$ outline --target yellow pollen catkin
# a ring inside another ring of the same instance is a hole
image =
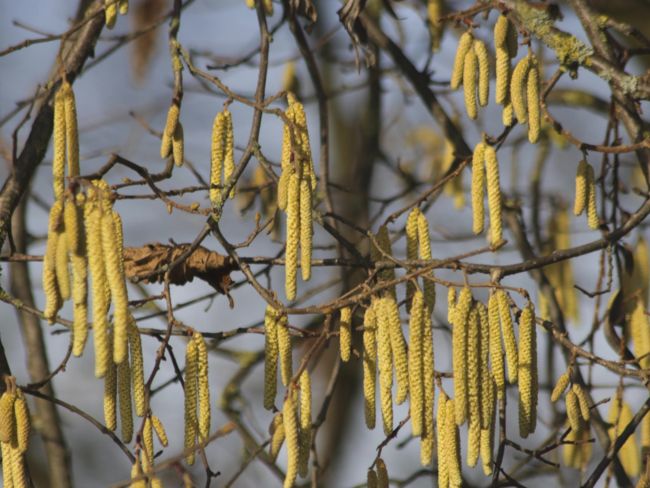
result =
[[[76,204],[74,196],[72,199],[65,201],[63,212],[63,218],[67,245],[67,249],[71,254],[82,255],[84,251],[82,236],[82,229],[81,216]]]
[[[66,147],[68,167],[68,176],[73,177],[79,176],[80,171],[79,162],[79,140],[77,120],[76,102],[74,92],[71,85],[66,81],[63,83],[69,86],[64,92],[65,127],[66,137]]]
[[[437,432],[437,452],[438,474],[438,486],[441,488],[448,488],[449,484],[449,476],[447,460],[447,450],[448,442],[446,436],[447,429],[446,420],[446,406],[448,399],[444,391],[441,390],[440,396],[438,402],[438,407],[436,416]]]
[[[48,231],[48,236],[45,253],[43,261],[43,271],[42,276],[43,288],[45,296],[45,304],[44,315],[50,324],[54,323],[56,315],[62,304],[61,295],[57,278],[57,245],[59,241],[59,235],[62,230],[60,225],[62,210],[62,201],[58,200],[53,203],[49,216]]]
[[[497,246],[503,241],[502,220],[502,208],[498,161],[496,156],[496,152],[494,146],[486,146],[485,151],[485,162],[486,178],[490,224],[491,246]]]
[[[428,0],[427,5],[427,15],[431,40],[432,52],[438,52],[440,48],[440,42],[443,35],[443,27],[440,21],[443,11],[444,6],[442,0]]]
[[[479,374],[480,390],[479,394],[480,408],[480,417],[481,429],[487,429],[490,425],[492,420],[494,396],[492,376],[489,367],[489,320],[487,307],[479,301],[476,306],[479,314]]]
[[[373,306],[371,305],[366,310],[364,316],[363,348],[363,380],[364,402],[364,411],[366,426],[370,429],[374,429],[376,421],[376,405],[375,407],[376,391],[377,359],[377,346],[376,335],[377,323]]]
[[[596,188],[594,171],[592,165],[587,165],[587,190],[588,194],[587,205],[587,214],[588,226],[592,229],[598,229],[599,225],[599,220],[597,208]]]
[[[430,239],[428,222],[426,216],[421,212],[418,216],[418,230],[419,254],[420,259],[431,262],[432,258],[431,243]],[[422,275],[424,283],[423,285],[424,299],[425,303],[429,311],[429,316],[435,305],[435,283],[432,279],[433,273],[427,274]]]
[[[623,431],[632,419],[634,415],[629,405],[618,398],[614,398],[608,416],[608,422],[613,425],[608,430],[611,443],[614,442]],[[631,477],[635,477],[639,474],[641,466],[640,454],[634,433],[627,439],[619,451],[618,456],[626,474]]]
[[[222,175],[225,149],[226,121],[224,112],[219,112],[215,117],[212,128],[211,143],[211,159],[210,182],[210,189],[209,193],[210,199],[213,205],[218,203],[220,195],[220,187],[222,183]]]
[[[648,369],[650,366],[650,325],[645,310],[643,299],[640,295],[636,300],[636,305],[630,317],[629,323],[630,327],[630,334],[633,344],[633,350],[636,357],[639,358],[639,363],[643,369]]]
[[[568,372],[565,372],[559,377],[557,382],[552,391],[551,396],[551,401],[556,402],[562,395],[565,391],[570,382],[570,378]]]
[[[531,59],[530,56],[526,56],[518,62],[513,71],[510,86],[510,100],[511,100],[515,115],[519,124],[525,124],[528,120],[526,105],[524,97],[524,90],[531,63]]]
[[[449,400],[446,402],[445,425],[445,433],[446,447],[445,445],[447,467],[449,475],[449,483],[451,487],[460,487],[462,483],[460,461],[460,444],[458,428],[454,418],[454,412],[457,410],[454,404],[456,400]]]
[[[496,389],[498,398],[501,399],[505,393],[505,377],[503,355],[503,349],[501,335],[501,326],[498,296],[496,292],[492,292],[489,297],[488,304],[489,338],[489,352]]]
[[[456,307],[455,316],[452,332],[452,364],[454,379],[454,389],[455,421],[457,425],[463,424],[467,417],[468,404],[467,399],[467,349],[469,318],[471,306],[473,301],[470,288],[465,286],[460,293]]]
[[[131,362],[131,366],[134,402],[135,406],[135,412],[137,416],[141,417],[145,416],[147,408],[147,404],[145,388],[144,373],[144,367],[141,342],[140,333],[134,319],[131,315],[129,318],[128,333],[129,354]]]
[[[468,401],[468,418],[469,422],[468,433],[468,445],[467,462],[470,467],[475,466],[478,460],[480,445],[480,430],[481,422],[480,413],[481,407],[480,390],[481,386],[480,381],[480,326],[478,310],[476,305],[472,307],[469,317],[467,335],[467,379]]]
[[[432,330],[433,326],[430,315],[425,306],[423,338],[423,364],[422,368],[424,395],[423,414],[423,431],[421,436],[420,459],[422,466],[427,466],[431,464],[435,443],[434,420],[434,392],[435,385],[434,356],[433,337]]]
[[[312,205],[312,190],[309,181],[303,178],[300,182],[299,194],[300,208],[300,240],[301,256],[300,261],[302,278],[305,282],[310,279],[311,275],[312,243],[313,226]]]
[[[274,405],[277,388],[277,361],[279,348],[278,344],[277,323],[277,313],[274,308],[269,305],[266,309],[264,322],[265,340],[264,386],[264,408],[268,410],[272,409]]]
[[[393,368],[390,331],[390,324],[384,311],[385,309],[384,302],[388,299],[385,297],[381,297],[374,302],[373,307],[375,310],[377,318],[377,362],[379,373],[381,408],[384,432],[387,436],[392,430],[393,426],[392,392],[393,376]]]
[[[16,430],[15,432],[16,436],[17,450],[21,453],[25,453],[29,446],[29,439],[31,431],[31,419],[27,403],[22,390],[18,389],[16,393],[16,399],[14,403],[14,411],[16,426]]]
[[[382,306],[381,313],[386,315],[388,323],[389,329],[391,348],[396,376],[397,382],[397,389],[395,401],[398,405],[403,403],[406,399],[408,395],[408,359],[406,349],[406,343],[402,331],[397,301],[391,295],[387,295]]]
[[[538,392],[537,367],[537,356],[535,318],[532,304],[529,302],[524,308],[521,313],[519,324],[519,335],[518,373],[519,395],[519,421],[520,435],[524,438],[535,431]]]
[[[450,324],[454,324],[454,315],[456,304],[456,290],[452,287],[448,287],[448,305],[447,320]]]
[[[299,379],[300,395],[300,406],[299,423],[300,427],[299,440],[300,444],[299,467],[299,473],[301,477],[306,477],[308,470],[308,463],[311,444],[311,404],[312,400],[311,389],[311,382],[308,371],[304,369],[301,374]]]
[[[274,417],[270,426],[271,441],[269,447],[269,455],[271,459],[275,461],[285,440],[285,433],[282,413],[278,412]]]
[[[472,210],[473,220],[472,229],[475,234],[480,234],[484,228],[484,198],[486,187],[485,160],[485,154],[486,146],[482,141],[475,146],[472,159],[472,171],[471,194]]]
[[[285,124],[283,128],[283,136],[281,154],[281,175],[278,182],[277,197],[277,202],[279,210],[286,210],[288,198],[288,186],[290,179],[290,177],[293,172],[291,158],[292,154],[291,145],[291,130],[289,126]]]
[[[389,478],[385,461],[381,458],[379,458],[376,463],[376,467],[378,482],[378,488],[389,488]]]
[[[123,363],[127,355],[129,314],[127,294],[122,262],[124,257],[119,253],[120,245],[116,245],[120,232],[116,228],[116,222],[110,209],[101,215],[101,233],[103,260],[106,270],[106,275],[111,293],[111,297],[114,305],[114,338],[113,361],[117,364]]]
[[[293,375],[292,362],[292,351],[291,338],[288,327],[287,315],[283,315],[278,319],[277,328],[278,347],[280,362],[281,379],[284,386],[288,386]]]
[[[470,119],[475,120],[477,117],[477,95],[476,97],[477,81],[478,59],[474,49],[469,49],[465,56],[463,72],[464,101],[467,114]]]
[[[582,214],[587,206],[587,197],[588,193],[587,184],[587,167],[590,165],[583,158],[578,164],[578,170],[576,174],[576,182],[575,201],[573,205],[573,213],[575,216]]]
[[[283,419],[287,451],[287,466],[283,488],[291,488],[294,484],[298,474],[300,449],[299,436],[299,428],[296,413],[297,408],[296,404],[295,395],[291,392],[289,392],[283,406]]]
[[[142,453],[141,451],[142,462],[145,472],[149,471],[148,467],[153,464],[154,449],[153,438],[153,429],[151,419],[147,416],[144,421],[142,437]]]
[[[108,29],[112,29],[116,23],[118,8],[116,0],[104,0],[105,8],[105,24]]]
[[[161,158],[165,159],[172,154],[172,139],[176,130],[176,127],[179,121],[180,107],[177,103],[172,103],[168,111],[165,126],[163,130],[161,145],[161,150],[160,152]]]
[[[582,420],[577,396],[573,390],[569,390],[565,397],[565,401],[568,420],[572,430],[576,432],[580,431],[582,427]]]
[[[478,66],[478,98],[479,104],[482,108],[488,104],[489,92],[489,78],[490,76],[488,51],[484,42],[480,40],[475,40],[473,44],[473,49],[476,55]]]
[[[528,128],[528,138],[530,143],[535,144],[539,138],[541,125],[539,83],[539,70],[536,60],[531,65],[528,75],[526,84],[527,90]]]
[[[160,442],[164,446],[168,446],[168,437],[163,425],[160,419],[156,415],[151,415],[151,420],[153,428]]]
[[[117,376],[116,366],[111,360],[104,376],[103,407],[105,426],[111,431],[115,431],[117,427]]]
[[[207,347],[202,335],[198,332],[194,332],[193,339],[197,347],[198,366],[197,373],[198,399],[199,420],[198,423],[198,433],[200,442],[204,442],[208,439],[210,431],[211,415],[208,367]]]
[[[510,78],[510,58],[506,48],[502,47],[496,47],[496,88],[495,86],[496,94],[495,99],[497,104],[505,105],[509,98],[508,90]]]
[[[174,163],[177,167],[183,166],[184,161],[184,133],[182,123],[179,121],[176,125],[176,127],[172,137],[172,155]]]
[[[64,231],[53,236],[57,241],[56,246],[55,269],[58,287],[60,295],[62,301],[67,301],[70,297],[71,293],[68,251],[66,231]]]
[[[514,118],[514,110],[511,102],[509,100],[508,102],[504,104],[504,107],[502,113],[502,121],[503,125],[507,127],[513,124]]]
[[[120,15],[126,15],[128,12],[129,7],[129,3],[128,0],[118,0],[118,7]]]
[[[16,398],[16,392],[5,391],[0,398],[0,442],[5,443],[12,443],[15,438],[16,426],[14,411],[14,405]]]
[[[133,423],[131,399],[131,373],[129,364],[127,360],[117,365],[117,386],[119,402],[119,407],[122,439],[125,443],[129,443],[133,435]]]
[[[296,296],[297,286],[296,282],[297,278],[298,250],[300,235],[300,181],[298,175],[292,174],[289,181],[287,209],[286,243],[285,260],[285,292],[288,300],[294,300]]]
[[[502,289],[495,292],[498,305],[501,327],[501,331],[505,347],[507,368],[508,370],[508,379],[509,383],[513,384],[517,382],[518,370],[518,356],[516,339],[507,295]]]
[[[574,391],[578,400],[580,411],[581,416],[585,423],[588,423],[590,419],[590,409],[589,402],[586,391],[579,385],[575,384],[572,387],[572,391]]]
[[[9,442],[0,442],[2,458],[3,461],[2,464],[3,484],[5,488],[14,488],[14,483],[12,473],[12,462],[11,464],[12,452],[13,450]]]
[[[405,228],[407,260],[414,260],[418,259],[418,249],[419,245],[418,232],[418,219],[420,212],[419,208],[415,207],[409,214],[407,220]],[[410,307],[415,288],[415,285],[410,279],[407,283],[407,306]]]
[[[13,483],[13,488],[28,488],[30,485],[27,480],[27,475],[25,470],[24,461],[24,455],[18,450],[13,448],[10,450],[11,462],[11,469],[12,473],[11,475]]]
[[[227,183],[235,171],[234,150],[234,132],[231,112],[227,110],[224,110],[225,124],[225,150],[223,168],[224,166],[224,183]],[[235,194],[235,189],[234,185],[229,194],[229,198],[234,198]]]
[[[351,350],[351,331],[352,313],[350,307],[342,307],[340,314],[340,326],[339,330],[340,352],[341,359],[345,362],[349,361]]]
[[[199,365],[197,343],[193,340],[189,340],[186,347],[185,368],[185,388],[184,411],[184,445],[185,449],[192,449],[195,444],[197,432],[198,373]],[[186,461],[189,465],[193,465],[195,460],[195,451],[193,450],[186,455]]]
[[[490,476],[492,473],[492,452],[493,436],[492,431],[489,427],[488,429],[481,429],[480,438],[480,456],[482,461],[482,465],[483,471],[485,476]]]
[[[408,366],[409,380],[410,404],[410,412],[412,433],[415,437],[422,435],[423,425],[424,401],[423,376],[423,345],[424,309],[424,298],[422,292],[418,289],[414,294],[410,313],[409,332]]]
[[[74,224],[69,224],[71,217],[66,218],[66,226],[69,230],[65,233],[69,239],[68,243],[71,250],[70,258],[72,266],[72,289],[73,311],[72,341],[73,345],[72,353],[76,356],[80,356],[85,346],[88,334],[87,284],[87,278],[88,272],[86,252],[85,237],[82,229],[83,225],[79,209],[75,207],[74,210],[79,220],[76,226],[76,231]],[[79,243],[75,249],[74,242],[70,244],[70,234],[77,231]],[[71,207],[70,202],[67,206]]]
[[[54,101],[53,152],[52,168],[53,180],[53,189],[55,201],[61,199],[64,193],[65,185],[64,181],[65,173],[66,147],[65,105],[66,91],[70,90],[70,84],[64,81],[55,96]]]
[[[468,32],[464,32],[460,38],[454,62],[452,72],[450,83],[450,88],[455,91],[460,85],[463,80],[464,66],[466,55],[471,49],[473,41],[472,35]]]

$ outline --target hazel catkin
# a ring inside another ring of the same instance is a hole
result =
[[[473,36],[468,32],[464,32],[460,38],[454,61],[450,83],[450,87],[453,91],[458,88],[463,80],[464,66],[466,55],[472,48]]]
[[[483,142],[479,142],[475,147],[472,159],[472,171],[471,194],[472,212],[473,220],[472,229],[475,234],[479,234],[483,232],[484,224],[484,198],[486,185],[485,164],[485,152],[486,146]]]
[[[520,435],[525,438],[535,430],[536,423],[537,401],[538,394],[537,387],[537,361],[536,332],[534,311],[530,302],[522,310],[519,323],[519,330],[518,373],[519,395],[519,419]]]
[[[477,97],[476,93],[477,87],[477,80],[478,60],[477,55],[474,49],[469,49],[466,54],[463,66],[463,78],[464,100],[467,114],[470,119],[475,120],[478,114],[477,109]]]
[[[473,42],[473,49],[476,55],[478,71],[478,101],[480,106],[483,107],[488,104],[489,92],[489,79],[490,75],[488,51],[484,42],[478,39]]]
[[[264,408],[271,410],[274,404],[277,386],[277,364],[278,354],[277,313],[274,308],[269,305],[266,309],[264,321],[265,341],[264,383]]]
[[[341,360],[345,362],[349,361],[351,349],[351,327],[352,315],[350,307],[343,307],[340,312],[340,325],[339,330],[340,352]]]
[[[199,363],[198,358],[198,350],[197,343],[193,340],[189,340],[186,347],[185,365],[185,388],[184,411],[184,445],[185,449],[193,449],[196,440],[197,428],[198,383],[197,383]],[[193,465],[195,460],[195,451],[187,453],[185,458],[188,465]]]
[[[366,310],[364,314],[363,349],[363,381],[364,403],[364,411],[366,426],[370,429],[374,429],[376,418],[376,404],[375,406],[376,392],[377,358],[377,344],[376,333],[377,325],[374,308],[370,305]]]
[[[200,442],[204,442],[209,438],[211,419],[211,409],[209,385],[207,349],[203,336],[199,332],[195,331],[192,340],[196,343],[197,351],[197,363],[198,361],[197,374],[198,402],[198,434]]]
[[[526,56],[518,62],[513,71],[510,84],[510,97],[516,118],[519,124],[525,124],[527,121],[527,113],[526,104],[524,96],[524,90],[531,63],[531,56]]]
[[[281,378],[283,385],[288,386],[293,375],[292,362],[292,355],[291,336],[289,332],[287,317],[286,315],[281,315],[278,320],[277,327],[278,348],[280,363]]]
[[[299,440],[299,434],[298,421],[296,415],[296,404],[295,395],[290,391],[285,400],[282,412],[287,450],[287,466],[283,488],[292,488],[298,474],[299,454],[300,449]]]
[[[502,209],[501,194],[498,162],[494,146],[485,146],[485,165],[488,202],[490,221],[490,238],[492,246],[497,246],[503,241],[502,220]]]
[[[288,300],[294,300],[296,296],[297,282],[298,249],[300,237],[300,181],[298,175],[292,174],[289,180],[287,202],[287,214],[286,245],[285,258],[286,262],[285,267],[285,292]]]

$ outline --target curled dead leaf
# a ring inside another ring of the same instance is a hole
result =
[[[230,273],[238,268],[231,258],[199,246],[185,260],[174,267],[170,274],[170,284],[182,285],[191,281],[196,277],[210,284],[216,291],[227,295],[232,283]],[[133,281],[142,281],[146,283],[163,281],[166,267],[179,258],[190,249],[191,244],[166,245],[159,243],[152,243],[139,247],[124,247],[124,269],[126,277]]]

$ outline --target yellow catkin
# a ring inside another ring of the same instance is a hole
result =
[[[376,463],[376,467],[378,483],[378,488],[389,488],[389,478],[387,468],[385,461],[381,458],[379,458]]]
[[[490,404],[489,425],[481,429],[480,438],[480,454],[484,475],[489,476],[492,472],[492,452],[494,441],[495,422],[494,418],[495,402],[495,398],[494,391],[495,387],[492,379],[490,379],[485,386],[487,386],[488,394],[486,395],[489,399]]]
[[[380,227],[375,235],[376,246],[373,241],[370,251],[372,262],[385,261],[389,260],[387,256],[391,256],[392,252],[389,234],[387,227],[384,225]],[[378,273],[379,278],[383,281],[395,280],[395,271],[391,268],[383,268]],[[392,297],[396,298],[396,290],[394,285],[386,290]]]
[[[529,142],[533,144],[537,142],[539,138],[541,125],[539,83],[539,70],[536,60],[531,65],[528,75],[526,85],[527,100],[528,120],[528,136]]]
[[[390,325],[384,312],[384,302],[388,298],[382,297],[377,300],[373,306],[375,310],[377,318],[377,363],[379,372],[380,396],[384,432],[387,436],[393,429],[392,391],[393,377],[393,368],[390,331]]]
[[[448,293],[447,300],[448,306],[447,319],[450,324],[454,324],[454,315],[456,303],[456,290],[452,287],[448,287]]]
[[[301,477],[306,477],[308,470],[308,463],[311,444],[311,406],[312,402],[311,385],[311,380],[307,369],[303,369],[299,379],[300,395],[300,408],[299,419],[300,431],[299,438],[300,446],[299,473]]]
[[[418,217],[421,212],[416,206],[408,215],[405,227],[407,260],[414,260],[418,259],[418,249],[419,245],[418,234]],[[407,283],[407,304],[409,308],[410,306],[415,289],[415,285],[410,279]]]
[[[288,186],[291,174],[293,173],[291,158],[292,153],[291,148],[291,130],[289,126],[285,124],[283,128],[283,134],[281,154],[281,175],[278,182],[277,195],[277,200],[278,208],[282,210],[286,210],[288,197]]]
[[[643,302],[645,308],[648,306],[648,300],[649,296],[648,292],[650,287],[650,250],[646,241],[641,234],[634,247],[634,271],[632,276],[635,287],[640,290],[640,296]]]
[[[295,61],[291,60],[285,64],[284,70],[282,76],[282,91],[289,92],[297,93],[298,89],[299,81],[296,74],[296,65]]]
[[[160,419],[156,415],[151,415],[151,420],[154,431],[160,442],[164,446],[168,446],[168,437],[164,427]]]
[[[112,29],[116,23],[118,8],[117,4],[115,0],[104,0],[105,6],[105,24],[108,29]]]
[[[150,471],[147,468],[153,464],[154,449],[153,438],[153,428],[152,423],[150,417],[146,417],[144,421],[142,437],[142,448],[143,450],[142,455],[144,468],[145,472]]]
[[[534,311],[530,301],[522,310],[519,323],[519,343],[518,366],[519,401],[519,427],[521,437],[525,437],[534,432],[536,424],[537,399],[538,395],[537,386],[537,363],[536,332]]]
[[[462,290],[459,296],[455,312],[455,318],[452,331],[452,364],[454,379],[454,391],[455,421],[459,426],[466,420],[468,407],[467,394],[467,349],[469,318],[471,306],[473,301],[470,288],[466,286]]]
[[[477,57],[478,69],[478,97],[479,105],[483,107],[488,104],[489,92],[489,81],[490,75],[488,51],[484,42],[480,40],[475,40],[473,44],[473,49]]]
[[[137,416],[142,417],[146,414],[147,406],[144,375],[144,368],[140,332],[134,320],[130,315],[129,319],[128,332],[129,354],[130,355],[135,412]]]
[[[444,6],[442,0],[428,0],[427,5],[427,15],[429,23],[429,28],[431,39],[432,52],[438,52],[440,48],[440,43],[443,33],[443,27],[440,21],[440,19],[443,13]]]
[[[72,254],[81,255],[84,253],[85,246],[83,246],[81,216],[74,197],[65,201],[63,212],[63,217],[67,246],[68,251]]]
[[[88,260],[89,268],[92,279],[92,308],[95,357],[95,375],[103,378],[111,358],[109,354],[111,349],[108,342],[108,324],[106,315],[108,311],[110,295],[107,295],[106,290],[108,286],[108,281],[104,264],[104,257],[102,249],[102,236],[101,211],[96,202],[91,205],[86,204],[85,220]]]
[[[489,338],[489,352],[496,389],[498,398],[501,399],[505,393],[505,377],[503,356],[503,352],[499,304],[498,296],[496,292],[492,292],[489,297],[488,304]]]
[[[351,350],[351,332],[352,312],[350,307],[343,307],[340,312],[340,326],[339,330],[340,352],[341,359],[345,362],[349,361]]]
[[[133,425],[131,391],[131,373],[128,361],[124,361],[117,365],[117,385],[119,404],[120,419],[122,439],[125,443],[129,443],[133,435]]]
[[[80,171],[79,162],[79,140],[77,120],[76,102],[74,92],[71,85],[66,81],[64,82],[68,87],[64,92],[65,125],[66,139],[66,147],[68,172],[68,176],[73,177],[79,176]]]
[[[24,464],[24,456],[19,450],[11,448],[10,452],[11,458],[11,464],[13,487],[16,488],[28,488],[30,485],[27,480],[27,477]]]
[[[269,455],[272,460],[276,460],[285,439],[285,433],[282,413],[278,412],[274,417],[270,426],[271,439],[269,447]]]
[[[480,429],[481,423],[480,412],[481,408],[480,387],[480,324],[478,310],[477,306],[473,306],[469,316],[467,335],[467,364],[468,416],[469,427],[468,428],[468,440],[467,463],[470,467],[475,466],[478,460],[480,445]]]
[[[502,208],[498,161],[494,146],[486,146],[485,151],[485,163],[488,203],[490,219],[490,225],[491,245],[496,246],[500,244],[503,240],[502,221]]]
[[[423,379],[423,338],[424,316],[424,297],[422,292],[418,289],[414,294],[410,313],[409,332],[408,366],[409,378],[410,406],[411,427],[413,436],[421,436],[423,428],[424,398]]]
[[[591,456],[592,446],[591,442],[587,442],[590,436],[589,430],[587,427],[577,431],[571,430],[564,440],[569,442],[563,446],[563,461],[566,466],[576,469],[583,470],[588,464]],[[577,441],[581,441],[581,444],[573,444]]]
[[[367,482],[366,487],[369,488],[378,488],[378,481],[376,472],[372,469],[368,469],[367,474]]]
[[[620,435],[634,416],[630,406],[625,402],[615,398],[612,402],[608,417],[608,422],[613,425],[609,430],[610,441],[614,442],[616,438]],[[623,467],[626,474],[631,477],[635,477],[639,474],[641,466],[641,462],[635,434],[631,434],[618,452],[619,459]]]
[[[466,55],[471,49],[473,41],[472,35],[468,32],[464,32],[460,37],[458,46],[453,66],[450,84],[450,88],[453,90],[457,89],[463,81],[464,66]]]
[[[193,340],[196,344],[198,361],[197,378],[199,411],[198,418],[198,431],[199,439],[202,443],[209,437],[211,420],[210,395],[209,387],[208,364],[207,348],[202,335],[198,332],[194,332]]]
[[[184,133],[182,123],[178,122],[172,137],[172,155],[174,163],[177,167],[183,166],[184,160]]]
[[[301,256],[300,260],[302,280],[306,281],[310,279],[311,275],[312,243],[313,226],[312,205],[312,191],[309,180],[303,178],[300,181],[299,197],[300,203],[300,240]]]
[[[517,30],[512,23],[510,24],[506,35],[506,43],[508,51],[510,58],[515,58],[517,55],[519,46],[518,43]]]
[[[231,112],[227,110],[224,110],[225,124],[225,151],[223,168],[224,166],[224,183],[227,183],[235,171],[234,150],[234,132]],[[235,189],[234,185],[229,194],[229,198],[234,198],[235,194]]]
[[[551,402],[555,402],[562,396],[570,382],[570,378],[568,372],[564,372],[558,379],[552,391],[551,396]]]
[[[50,324],[54,323],[56,315],[61,306],[62,301],[58,283],[56,270],[57,264],[57,250],[58,238],[62,228],[60,224],[62,211],[62,201],[58,200],[53,203],[49,216],[48,231],[48,236],[43,263],[43,271],[42,276],[43,288],[45,296],[45,304],[44,315]]]
[[[63,82],[56,94],[54,100],[53,153],[52,165],[53,183],[53,191],[55,200],[61,199],[64,193],[65,185],[64,181],[65,173],[66,149],[65,105],[66,91],[70,90],[70,86],[67,82]]]
[[[287,214],[285,264],[285,292],[288,300],[294,300],[296,296],[297,288],[296,282],[297,278],[298,251],[300,235],[300,181],[298,175],[294,174],[290,178],[288,191]]]
[[[587,203],[587,214],[588,226],[592,229],[598,229],[599,225],[599,220],[597,206],[595,178],[593,167],[591,165],[587,165],[587,190],[588,194]]]
[[[505,15],[500,15],[497,19],[494,29],[494,44],[495,48],[507,48],[507,38],[508,30],[510,27],[508,19]]]
[[[398,405],[403,403],[406,399],[408,395],[408,360],[406,348],[406,343],[402,331],[397,301],[390,295],[386,295],[382,307],[382,315],[385,315],[388,322],[392,355],[396,376],[397,384],[397,388],[395,400]]]
[[[293,93],[288,93],[287,98],[289,105],[289,109],[287,112],[295,127],[294,136],[300,147],[299,155],[297,157],[300,161],[302,172],[304,177],[308,177],[310,181],[311,189],[315,190],[317,182],[313,166],[313,162],[311,152],[308,128],[304,108]]]
[[[122,267],[123,258],[118,251],[119,247],[116,243],[118,234],[112,212],[108,209],[101,217],[101,234],[103,259],[114,308],[114,340],[113,361],[117,364],[123,363],[127,355],[129,314],[128,307],[128,300],[124,275]]]
[[[643,301],[641,296],[636,298],[636,304],[629,320],[630,328],[630,333],[633,344],[633,350],[636,357],[639,358],[639,363],[644,370],[650,368],[650,324],[646,315]]]
[[[472,212],[473,220],[472,229],[475,234],[480,234],[484,228],[484,198],[486,186],[485,161],[485,152],[486,146],[483,142],[479,142],[475,147],[472,159],[472,173],[471,192]]]
[[[531,61],[530,57],[526,56],[518,62],[513,71],[510,86],[510,100],[511,100],[515,115],[519,124],[525,124],[527,121],[527,111],[524,96],[524,89],[526,85],[526,80],[529,72]]]
[[[578,216],[583,213],[587,205],[588,194],[587,181],[587,173],[588,163],[583,159],[578,164],[575,185],[574,215]]]
[[[572,387],[572,391],[574,391],[578,400],[580,411],[581,416],[585,423],[588,423],[590,419],[590,409],[589,402],[586,391],[579,385],[575,384]]]
[[[423,415],[423,431],[421,436],[420,459],[422,466],[427,466],[431,464],[435,443],[434,418],[435,384],[433,334],[432,332],[433,326],[430,315],[427,310],[424,317],[423,340],[423,364],[422,369],[424,394]]]
[[[29,446],[29,439],[31,431],[31,421],[28,406],[25,398],[21,390],[17,390],[16,395],[16,399],[14,403],[14,411],[16,426],[16,442],[18,451],[22,453],[26,452]]]
[[[460,487],[462,483],[460,461],[460,444],[458,428],[454,418],[454,412],[457,410],[454,404],[456,400],[449,400],[446,402],[445,425],[445,433],[446,447],[445,445],[447,467],[449,475],[449,485],[452,487]]]
[[[647,451],[650,446],[650,418],[647,414],[643,419],[641,423],[641,446],[643,450]]]
[[[194,447],[197,433],[197,415],[198,385],[197,381],[199,365],[198,364],[198,348],[195,341],[191,340],[187,343],[186,349],[185,386],[184,413],[184,445],[185,449],[191,449]],[[193,465],[195,460],[195,451],[193,450],[186,454],[186,461],[189,465]]]
[[[120,15],[126,15],[128,12],[129,7],[129,3],[128,0],[118,0],[118,7]]]
[[[70,277],[67,240],[66,231],[54,235],[53,238],[57,238],[56,248],[55,265],[55,269],[58,287],[60,295],[62,301],[66,301],[70,298],[71,292]]]
[[[509,126],[513,124],[514,118],[514,113],[512,104],[509,100],[508,102],[504,104],[504,107],[502,113],[502,122],[504,126]]]
[[[364,411],[366,426],[370,429],[374,429],[376,421],[376,404],[375,406],[376,392],[377,358],[377,348],[376,333],[377,325],[374,308],[370,305],[366,310],[364,316],[363,348],[363,380],[364,402]]]
[[[172,154],[172,139],[176,130],[176,127],[179,121],[180,110],[180,106],[173,102],[168,111],[165,126],[163,131],[163,135],[161,147],[161,157],[164,159],[168,157]]]
[[[12,473],[11,454],[13,450],[9,442],[0,442],[2,458],[3,462],[2,463],[3,485],[6,488],[14,488],[14,483]]]
[[[498,305],[501,325],[501,331],[505,347],[506,359],[508,374],[508,379],[509,383],[513,384],[517,382],[518,370],[518,356],[516,339],[507,295],[502,289],[495,292]]]
[[[494,400],[493,381],[489,366],[489,343],[490,339],[489,332],[489,320],[487,307],[479,301],[476,305],[479,316],[479,362],[480,402],[480,421],[482,429],[487,429],[490,425],[492,421]]]
[[[298,421],[296,415],[297,410],[295,397],[290,391],[283,405],[283,419],[286,442],[287,450],[287,466],[283,488],[289,488],[294,485],[298,472],[300,444],[299,443],[299,430]]]
[[[0,442],[5,443],[11,443],[15,437],[16,425],[14,411],[14,405],[16,398],[16,392],[5,391],[0,398]]]
[[[103,407],[104,415],[104,421],[107,428],[112,431],[116,431],[117,425],[117,373],[116,366],[111,360],[104,376]]]
[[[507,44],[507,35],[510,28],[509,22],[506,16],[500,15],[495,23],[494,34],[494,43],[496,54],[496,104],[504,104],[508,99],[508,93],[510,73],[510,57]]]
[[[264,377],[264,408],[271,410],[274,405],[277,388],[277,367],[278,349],[277,320],[277,312],[269,305],[266,309],[264,322],[265,338],[265,354]]]
[[[136,458],[136,460],[132,466],[131,471],[131,479],[138,481],[134,481],[130,484],[130,488],[147,488],[147,482],[146,478],[142,477],[143,473],[142,472],[142,467],[140,462]]]
[[[445,392],[442,389],[439,397],[436,417],[437,431],[437,452],[438,474],[438,486],[441,488],[448,488],[449,484],[449,477],[447,457],[448,442],[446,436],[447,431],[446,420],[446,406],[448,398]]]
[[[473,120],[477,118],[477,94],[476,96],[477,82],[478,59],[474,49],[469,49],[465,56],[463,72],[463,77],[464,99],[466,111],[469,118]]]
[[[287,315],[282,315],[278,320],[277,326],[278,348],[280,363],[281,378],[283,385],[288,386],[293,375],[292,362],[292,351],[291,338],[288,327]]]
[[[418,216],[418,229],[419,253],[420,260],[431,261],[432,257],[431,245],[428,221],[426,217],[422,212]],[[431,278],[434,273],[422,275],[424,283],[423,284],[424,300],[430,314],[432,312],[435,305],[435,283]]]
[[[71,250],[70,258],[72,266],[72,284],[73,318],[72,335],[73,349],[72,351],[75,356],[80,356],[84,349],[88,334],[87,284],[87,276],[88,274],[85,239],[82,229],[83,225],[81,219],[80,209],[75,206],[73,211],[78,215],[73,218],[69,216],[66,220],[68,243]],[[70,242],[70,234],[74,232],[78,234],[78,243],[76,247],[74,242]],[[79,220],[76,225],[70,223],[78,218]],[[72,204],[68,202],[68,207],[72,208]],[[77,199],[82,202],[81,198]]]
[[[567,413],[569,424],[572,430],[578,433],[582,427],[582,419],[578,400],[577,396],[573,390],[569,390],[565,397],[565,401]]]
[[[210,182],[210,189],[209,193],[210,199],[213,205],[218,203],[220,194],[220,187],[222,183],[222,175],[225,150],[225,140],[226,128],[224,112],[219,112],[215,117],[212,128],[211,143],[211,159]]]

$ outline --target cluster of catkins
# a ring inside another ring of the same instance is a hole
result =
[[[0,442],[2,458],[3,487],[8,488],[26,488],[30,486],[24,466],[24,455],[28,449],[31,426],[30,414],[22,390],[16,388],[14,381],[6,381],[7,388],[0,398]]]
[[[105,24],[108,29],[112,29],[115,25],[117,19],[118,11],[120,15],[124,15],[128,14],[129,4],[128,0],[104,0]]]

